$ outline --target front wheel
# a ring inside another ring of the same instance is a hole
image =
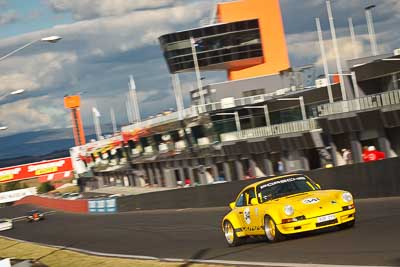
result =
[[[233,226],[229,221],[225,221],[224,224],[224,231],[225,237],[227,242],[230,247],[234,247],[239,245],[242,244],[242,238],[238,237],[236,233],[236,231]]]
[[[282,234],[276,226],[276,224],[273,219],[269,216],[266,216],[264,220],[264,228],[266,237],[268,241],[272,243],[274,242],[278,242],[284,239],[284,235]]]

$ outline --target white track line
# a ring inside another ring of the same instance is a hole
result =
[[[190,259],[168,258],[160,258],[149,256],[132,255],[122,254],[105,253],[76,248],[70,247],[51,245],[41,243],[26,241],[18,239],[2,236],[3,238],[15,241],[29,243],[49,247],[60,249],[65,249],[90,255],[108,257],[129,259],[138,260],[150,260],[164,262],[174,262],[191,263],[212,264],[225,265],[248,266],[253,266],[276,267],[360,267],[366,265],[340,265],[328,264],[306,263],[293,263],[271,262],[263,262],[243,261],[221,260],[210,260]],[[396,267],[394,266],[368,266],[366,267]]]

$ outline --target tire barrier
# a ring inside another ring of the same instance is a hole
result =
[[[22,199],[15,202],[14,205],[18,205],[27,204],[38,206],[51,209],[59,210],[68,212],[81,213],[88,213],[88,201],[83,199],[79,200],[74,200],[56,199],[37,196],[27,196]]]
[[[400,158],[392,158],[385,160],[341,166],[327,169],[320,169],[304,172],[307,175],[320,184],[323,189],[337,189],[348,190],[353,194],[355,198],[370,198],[394,196],[400,196]],[[132,211],[140,209],[145,210],[164,209],[200,208],[207,207],[226,206],[233,201],[242,188],[249,184],[266,178],[253,179],[229,182],[230,183],[219,184],[177,189],[173,190],[122,197],[117,199],[118,211]]]

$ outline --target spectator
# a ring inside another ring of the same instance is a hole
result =
[[[348,149],[342,149],[342,156],[345,162],[345,164],[350,164],[354,163],[352,161],[352,154],[350,150]]]
[[[363,161],[365,162],[369,162],[379,160],[381,160],[385,158],[385,153],[381,151],[377,150],[376,150],[375,146],[369,146],[367,150],[364,150],[363,155]]]
[[[284,165],[282,161],[280,159],[277,164],[278,166],[278,170],[279,174],[282,174],[284,171]]]
[[[183,182],[180,180],[177,181],[177,186],[179,187],[183,187]]]
[[[188,178],[185,178],[185,187],[190,187],[191,186],[191,182],[190,178],[186,177]]]
[[[218,176],[218,181],[225,181],[225,178],[223,173],[221,171]]]

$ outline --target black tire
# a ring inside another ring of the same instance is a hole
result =
[[[349,221],[347,222],[339,225],[339,228],[344,229],[346,229],[351,228],[355,226],[355,219],[351,221]]]
[[[264,219],[264,228],[265,234],[267,241],[273,243],[278,242],[284,240],[284,236],[285,237],[279,230],[276,226],[276,224],[275,222],[270,216],[266,215]]]
[[[225,238],[227,242],[228,246],[233,247],[241,245],[243,242],[243,238],[237,236],[236,231],[233,226],[229,221],[225,221],[224,224],[224,232]]]

